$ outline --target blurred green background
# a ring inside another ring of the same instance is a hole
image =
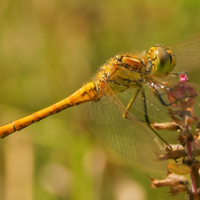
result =
[[[150,1],[146,0],[119,1],[109,0],[105,1],[75,0],[71,1],[59,0],[19,0],[15,1],[1,0],[0,5],[0,65],[1,69],[0,88],[0,122],[3,124],[31,113],[50,105],[66,97],[90,80],[100,66],[116,53],[147,49],[152,45],[157,43],[172,44],[183,40],[199,33],[200,29],[200,1],[174,0],[163,1],[155,0]],[[159,173],[127,160],[115,152],[89,130],[87,119],[88,105],[80,105],[66,110],[31,126],[0,141],[0,199],[11,200],[31,200],[35,199],[62,200],[124,200],[171,199],[168,194],[169,188],[151,189],[149,177],[163,178],[166,172]],[[182,199],[185,195],[179,194],[175,199]]]

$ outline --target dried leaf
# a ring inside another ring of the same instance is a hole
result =
[[[177,124],[180,126],[184,126],[185,125],[185,121],[184,120],[179,118],[172,115],[170,115],[171,119]]]
[[[180,127],[177,123],[176,124],[173,120],[173,122],[159,123],[152,123],[151,126],[153,129],[158,130],[164,130],[175,131],[181,128]]]
[[[163,187],[165,186],[176,187],[180,185],[184,185],[188,186],[188,182],[186,178],[183,176],[178,175],[171,173],[169,173],[167,177],[166,178],[166,179],[159,180],[151,178],[150,179],[152,184],[151,187],[154,188]]]
[[[170,187],[170,192],[172,197],[176,196],[178,193],[182,193],[187,191],[188,189],[186,185],[183,185],[181,184],[175,187]]]
[[[192,169],[188,166],[183,164],[173,163],[175,164],[170,164],[168,165],[168,169],[173,173],[180,175],[184,175],[188,174],[191,170]]]
[[[182,146],[185,146],[185,137],[181,135],[179,135],[178,138],[178,140]]]
[[[196,148],[200,149],[200,135],[196,135],[198,136],[194,136],[194,139],[193,144]]]

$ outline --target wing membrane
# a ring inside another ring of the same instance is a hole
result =
[[[176,57],[177,63],[173,72],[177,72],[184,71],[191,72],[198,69],[200,66],[200,35],[197,36],[190,39],[174,45],[172,45],[172,49],[175,54]]]
[[[155,140],[155,135],[148,126],[143,123],[135,117],[132,113],[128,112],[128,117],[123,119],[123,113],[126,109],[125,107],[116,95],[103,96],[98,102],[91,102],[89,112],[89,123],[92,131],[99,136],[109,145],[116,151],[124,156],[129,159],[137,161],[149,167],[156,169],[166,169],[166,162],[156,161],[157,153],[162,153],[158,146],[158,144]]]

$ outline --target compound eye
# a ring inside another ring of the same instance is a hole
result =
[[[158,47],[157,52],[157,59],[161,60],[160,61],[160,65],[164,67],[169,61],[170,63],[170,57],[167,51],[162,47]]]
[[[157,51],[156,52],[157,56],[155,66],[155,72],[156,72],[163,75],[167,75],[170,71],[170,56],[166,50],[167,49],[165,49],[162,47],[157,47]]]

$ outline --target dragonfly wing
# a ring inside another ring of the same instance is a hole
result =
[[[103,96],[98,102],[91,102],[89,110],[89,123],[92,131],[99,136],[109,145],[116,151],[124,156],[129,159],[137,161],[141,163],[146,166],[156,169],[164,170],[167,166],[165,162],[161,161],[156,161],[158,155],[161,151],[158,144],[159,142],[156,140],[155,135],[148,126],[140,121],[129,112],[127,114],[129,118],[123,118],[123,113],[126,110],[123,104],[118,99],[115,95]]]
[[[200,65],[200,35],[197,36],[192,38],[188,40],[182,42],[171,46],[176,58],[176,65],[173,71],[174,72],[178,72],[185,71],[190,72],[194,71],[198,69]]]

